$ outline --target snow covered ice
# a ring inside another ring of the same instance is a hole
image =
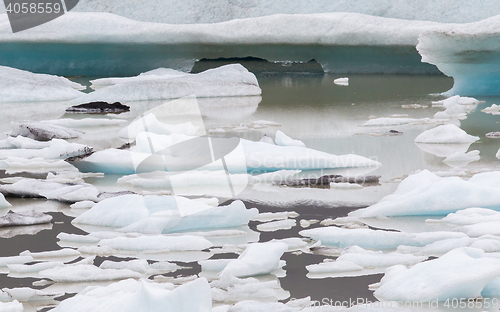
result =
[[[208,97],[249,96],[262,94],[256,77],[242,66],[238,64],[234,64],[208,70],[199,74],[171,75],[143,75],[148,79],[136,77],[136,79],[114,80],[112,85],[106,87],[100,88],[94,92],[80,97],[74,100],[76,102],[88,102],[99,101],[114,102],[152,100],[179,98],[194,94],[199,98]]]

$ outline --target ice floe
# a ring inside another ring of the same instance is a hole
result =
[[[472,143],[480,139],[476,136],[471,136],[457,126],[452,124],[447,125],[442,125],[432,129],[426,131],[422,133],[415,138],[415,143],[447,144]]]
[[[394,266],[385,271],[385,275],[382,279],[378,288],[374,294],[377,298],[385,300],[408,301],[431,301],[435,300],[444,301],[450,298],[476,298],[480,296],[483,289],[486,285],[500,274],[500,261],[489,257],[481,250],[473,248],[457,248],[436,259],[417,264],[410,268],[402,265]]]
[[[0,89],[0,102],[26,102],[59,101],[72,99],[82,95],[82,92],[76,91],[86,88],[81,85],[63,77],[44,74],[37,74],[26,71],[4,66],[0,66],[0,78],[2,81],[2,86]]]
[[[125,237],[119,237],[101,240],[98,245],[110,247],[115,250],[136,251],[160,251],[164,252],[175,251],[196,251],[205,249],[212,247],[212,243],[206,239],[201,237],[189,235],[172,236],[158,235],[153,236]]]
[[[50,180],[44,180],[26,178],[12,184],[0,185],[0,192],[11,196],[24,197],[39,197],[73,203],[85,200],[98,201],[101,199],[97,196],[101,193],[97,188],[90,184],[85,183],[79,184],[72,183],[68,184],[66,183],[50,182]]]
[[[291,138],[281,131],[279,129],[276,133],[275,139],[276,145],[283,146],[293,146],[306,147],[304,143],[303,142],[299,140],[295,140]]]
[[[274,221],[270,222],[264,223],[257,225],[257,229],[260,231],[269,232],[280,230],[285,230],[290,229],[295,226],[296,226],[296,220],[292,219],[287,219],[285,220]]]
[[[146,306],[149,311],[182,312],[210,312],[212,308],[212,299],[210,287],[206,279],[200,278],[173,289],[172,284],[166,283],[167,284],[156,283],[145,280],[138,281],[129,279],[118,282],[105,287],[89,287],[75,296],[63,301],[59,306],[54,309],[54,312],[102,311],[112,307],[117,310],[125,312],[132,312],[144,310]],[[196,294],[196,300],[193,300],[193,294]]]
[[[138,232],[155,234],[201,229],[229,228],[248,224],[249,220],[259,214],[257,209],[246,209],[242,201],[235,201],[229,205],[225,206],[214,207],[201,202],[177,196],[156,196],[124,195],[101,201],[72,221],[76,225],[85,224],[97,226],[117,227],[126,232]]]
[[[92,148],[82,144],[76,143],[69,143],[64,140],[58,139],[54,139],[47,142],[40,142],[20,136],[14,137],[14,138],[10,137],[4,140],[0,140],[0,159],[4,160],[8,166],[28,167],[33,166],[33,162],[38,164],[45,162],[47,166],[51,164],[60,167],[64,167],[61,165],[57,165],[53,162],[48,162],[44,160],[63,159],[90,154],[92,152]],[[28,161],[27,159],[32,159],[32,161]]]
[[[260,95],[261,91],[256,76],[237,63],[232,65],[227,65],[197,74],[186,74],[182,76],[160,75],[146,75],[147,79],[130,79],[119,81],[115,80],[113,85],[102,88],[73,100],[77,102],[105,101],[109,102],[120,101],[122,102],[179,98],[195,94],[196,97],[216,97]]]
[[[102,269],[95,266],[82,264],[83,265],[73,265],[59,266],[52,268],[43,270],[38,273],[40,277],[49,279],[55,282],[65,283],[74,282],[103,281],[115,280],[131,278],[140,278],[143,274],[126,269]]]
[[[443,25],[422,33],[419,37],[419,41],[417,48],[422,57],[422,62],[424,62],[436,65],[445,75],[453,77],[454,81],[454,85],[452,89],[447,92],[451,94],[478,95],[498,95],[497,81],[498,77],[495,52],[499,50],[496,44],[499,33],[495,30],[500,22],[499,16],[495,16],[474,23],[464,24],[458,24],[451,28]],[[483,57],[484,53],[488,53],[489,57]]]
[[[493,104],[489,107],[485,108],[482,110],[481,111],[485,113],[495,115],[499,115],[500,113],[500,105]]]
[[[13,129],[10,136],[16,136],[20,135],[26,137],[39,141],[48,141],[52,139],[67,139],[76,138],[80,136],[82,132],[62,126],[46,123],[27,121],[20,122],[12,122],[11,124]]]
[[[383,198],[377,203],[366,208],[351,212],[348,216],[366,218],[380,216],[399,216],[422,215],[445,215],[463,209],[477,207],[496,209],[500,209],[500,197],[498,194],[498,180],[500,176],[499,172],[492,172],[478,173],[468,180],[457,177],[440,177],[426,170],[424,170],[419,173],[411,175],[402,181],[394,193]]]
[[[342,86],[348,86],[349,84],[349,78],[345,77],[341,77],[343,78],[338,78],[334,80],[334,84]]]
[[[288,251],[288,245],[281,242],[267,242],[265,243],[257,243],[249,244],[243,253],[236,259],[227,263],[227,264],[221,272],[220,275],[230,274],[237,277],[244,277],[269,274],[273,272],[279,268],[281,263],[280,259],[284,252]]]
[[[52,216],[33,210],[32,211],[28,211],[16,213],[11,211],[5,215],[0,217],[0,227],[16,226],[31,225],[48,223],[52,220]]]
[[[445,163],[452,166],[457,167],[463,167],[470,163],[471,162],[479,161],[480,159],[479,153],[481,153],[477,150],[473,150],[466,153],[462,153],[458,152],[450,155],[446,157],[443,161]]]

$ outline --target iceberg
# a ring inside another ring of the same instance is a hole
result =
[[[202,202],[177,196],[157,196],[123,195],[101,201],[74,219],[72,223],[76,225],[88,225],[114,227],[126,232],[138,232],[154,234],[167,233],[200,229],[230,228],[248,224],[249,220],[258,214],[258,210],[254,208],[247,210],[241,201],[235,201],[226,206],[213,207]]]
[[[498,73],[498,38],[499,34],[497,30],[500,23],[500,16],[497,15],[474,23],[460,24],[450,28],[446,24],[424,32],[419,36],[417,49],[422,57],[422,62],[430,63],[437,66],[440,71],[454,79],[454,87],[446,93],[451,94],[476,95],[500,95],[498,88],[500,77]]]
[[[446,158],[442,161],[448,165],[455,167],[464,167],[471,162],[479,161],[480,159],[479,153],[481,153],[477,150],[473,150],[466,153],[459,153],[461,152],[454,153],[446,157]]]
[[[67,139],[76,138],[83,134],[79,131],[61,126],[58,125],[46,124],[38,122],[26,121],[20,122],[12,122],[11,124],[13,129],[10,136],[16,136],[20,135],[26,137],[39,141],[48,141],[54,139]]]
[[[280,259],[284,252],[288,251],[288,245],[281,242],[267,242],[265,243],[257,243],[249,244],[245,250],[236,260],[230,261],[220,273],[220,276],[224,276],[226,273],[237,277],[245,277],[269,274],[276,270],[280,267]]]
[[[16,213],[11,211],[5,215],[0,217],[0,227],[18,226],[29,225],[41,224],[48,223],[52,220],[52,216],[39,212],[33,210],[31,211],[22,212]]]
[[[171,283],[162,284],[144,280],[137,281],[132,279],[123,280],[104,287],[89,287],[84,290],[73,297],[65,300],[52,311],[57,312],[78,312],[101,311],[106,310],[112,307],[118,311],[129,312],[141,311],[145,309],[152,312],[212,312],[212,301],[211,290],[207,280],[202,277],[173,289]]]
[[[147,79],[128,79],[120,81],[114,80],[114,84],[97,90],[91,93],[84,95],[73,100],[75,102],[89,102],[100,101],[111,102],[118,101],[122,102],[152,100],[169,99],[186,97],[194,94],[197,98],[210,97],[227,97],[261,95],[261,90],[255,76],[239,64],[231,64],[208,70],[204,72],[196,74],[186,74],[181,76],[161,75],[146,75]]]
[[[77,143],[69,143],[64,140],[59,139],[55,139],[45,142],[41,142],[21,136],[9,137],[4,140],[0,140],[0,159],[6,160],[10,163],[18,163],[18,165],[25,166],[29,164],[20,165],[23,162],[28,162],[27,158],[35,161],[42,162],[47,160],[64,159],[91,154],[93,150],[88,146]]]
[[[0,79],[2,82],[0,89],[0,102],[34,102],[57,101],[69,100],[84,94],[77,90],[86,89],[81,85],[63,77],[55,76],[44,74],[37,74],[26,71],[4,66],[0,66]]]
[[[383,198],[377,203],[366,208],[357,210],[348,214],[352,217],[367,218],[379,216],[407,216],[430,215],[445,215],[463,209],[477,207],[488,208],[496,210],[500,209],[500,197],[498,194],[498,184],[497,182],[500,177],[500,172],[492,172],[480,173],[475,175],[467,181],[458,177],[440,177],[426,170],[424,170],[419,173],[411,175],[401,182],[394,193]]]
[[[292,219],[285,219],[287,220],[283,220],[268,222],[257,225],[257,230],[264,232],[271,232],[279,230],[286,230],[290,229],[295,226],[296,226],[296,220]]]
[[[19,181],[12,184],[0,186],[0,192],[11,196],[24,197],[39,197],[66,202],[73,203],[85,200],[90,200],[96,202],[100,200],[98,196],[101,192],[92,185],[87,183],[77,184],[74,183],[70,184],[66,183],[50,182],[50,180],[42,180],[36,179],[24,178]]]
[[[306,147],[304,143],[303,142],[299,140],[295,140],[291,138],[281,131],[279,129],[276,133],[275,138],[276,145],[281,146],[293,146]]]
[[[140,278],[143,274],[126,269],[101,269],[93,265],[87,265],[83,264],[81,265],[73,265],[59,266],[52,268],[43,270],[38,273],[40,277],[49,279],[55,282],[66,283],[97,281],[106,281],[133,278]]]
[[[378,162],[358,155],[350,154],[339,156],[299,146],[281,146],[235,138],[219,139],[211,138],[212,142],[217,141],[226,149],[235,146],[224,158],[230,173],[258,173],[283,170],[314,170],[338,168],[369,167],[377,167],[382,165]],[[175,149],[183,147],[182,142],[194,150],[193,141],[189,142],[184,141],[198,139],[200,144],[205,142],[203,137],[199,138],[177,135],[154,135],[149,134],[140,139],[137,147],[145,146],[144,150],[134,151],[111,149],[96,152],[88,157],[70,162],[82,172],[98,172],[128,174],[151,172],[165,169],[166,164],[178,169],[187,167],[187,169],[208,170],[226,170],[220,159],[214,162],[207,161],[203,163],[203,159],[212,160],[208,157],[197,157],[192,161],[197,167],[189,166],[191,161],[187,161],[186,157],[169,157],[167,162],[161,153],[170,153]],[[142,143],[151,142],[151,145]]]
[[[432,129],[425,131],[416,137],[415,140],[416,143],[441,144],[453,144],[472,143],[480,139],[476,136],[471,136],[457,126],[453,124],[448,124],[446,125],[442,125]]]
[[[397,19],[342,12],[307,14],[281,14],[234,20],[212,24],[185,24],[181,25],[140,22],[109,13],[97,12],[93,13],[69,12],[53,21],[25,31],[12,34],[6,14],[1,15],[3,26],[0,30],[0,43],[13,48],[0,59],[5,64],[26,69],[70,75],[97,75],[102,68],[109,68],[111,73],[122,76],[134,74],[160,66],[189,71],[196,60],[204,58],[257,57],[270,61],[307,62],[313,59],[319,62],[326,72],[381,73],[438,73],[435,67],[421,62],[415,48],[420,34],[437,26],[453,28],[454,24],[443,24],[426,21]],[[104,89],[117,90],[126,84],[150,85],[151,81],[138,79],[99,89],[94,93],[104,95]],[[22,58],[31,47],[41,51],[37,59]],[[190,75],[168,78],[175,80],[190,80]],[[47,43],[57,44],[57,51],[47,49]],[[173,94],[166,90],[153,96]],[[95,54],[99,55],[99,62],[95,62]],[[24,47],[15,46],[23,41]]]
[[[109,247],[115,250],[134,251],[160,251],[164,252],[187,251],[197,251],[209,248],[213,246],[211,242],[201,237],[189,235],[173,236],[156,235],[154,236],[126,237],[119,237],[101,240],[98,245],[102,246]]]
[[[441,301],[456,298],[476,298],[480,296],[483,289],[486,285],[500,274],[500,259],[489,258],[482,250],[472,248],[457,248],[437,259],[432,260],[417,264],[410,268],[400,265],[387,269],[379,287],[373,295],[382,300],[409,301],[433,301],[437,299]]]
[[[342,78],[338,78],[334,80],[334,84],[342,86],[348,86],[349,84],[349,78],[345,77],[340,77]]]

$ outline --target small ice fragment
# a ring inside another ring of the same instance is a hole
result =
[[[334,80],[334,83],[337,85],[344,86],[348,86],[349,84],[349,78],[347,77],[340,77],[342,78],[338,78]]]

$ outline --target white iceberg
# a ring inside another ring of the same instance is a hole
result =
[[[122,102],[152,100],[168,99],[179,98],[194,95],[199,98],[208,97],[249,96],[262,94],[255,75],[251,73],[239,64],[232,64],[223,66],[200,73],[196,74],[186,74],[182,76],[173,76],[167,75],[154,78],[150,76],[146,79],[128,79],[107,87],[101,88],[91,93],[82,96],[74,100],[74,102],[83,103],[98,101],[113,102],[119,101]]]
[[[374,294],[378,298],[384,300],[407,301],[432,301],[436,300],[443,301],[454,298],[476,298],[480,296],[483,289],[486,285],[500,274],[500,260],[487,257],[483,250],[472,248],[457,248],[437,259],[432,260],[417,264],[410,268],[400,265],[389,268],[386,272]]]
[[[6,194],[21,197],[41,197],[60,201],[73,203],[84,200],[99,201],[98,195],[100,194],[100,191],[92,185],[87,183],[79,184],[69,184],[54,182],[50,182],[50,180],[42,180],[36,179],[24,178],[21,180],[9,185],[0,185],[0,191]]]
[[[49,279],[55,282],[67,283],[97,281],[106,281],[133,278],[140,278],[143,274],[126,269],[102,269],[95,266],[82,264],[83,265],[72,265],[60,266],[40,271],[39,274],[40,277]]]
[[[83,93],[77,90],[85,89],[85,87],[68,79],[63,77],[44,74],[37,74],[26,71],[4,66],[0,66],[0,79],[2,82],[0,89],[0,102],[34,102],[57,101],[69,100],[82,95]]]
[[[164,284],[151,282],[146,280],[142,280],[138,281],[129,279],[118,282],[105,287],[89,287],[75,296],[65,300],[54,309],[54,312],[79,312],[100,311],[107,310],[112,307],[118,311],[129,312],[141,311],[145,309],[149,311],[178,312],[211,312],[212,308],[212,299],[210,287],[206,279],[200,278],[178,287],[172,290],[172,284],[168,283]],[[192,294],[196,294],[195,298]]]
[[[26,137],[39,141],[48,141],[54,139],[67,139],[76,138],[80,136],[82,132],[62,126],[51,124],[39,122],[27,121],[23,121],[19,122],[12,122],[11,125],[13,129],[10,136],[16,136],[20,135]]]
[[[230,173],[262,172],[284,170],[314,170],[338,168],[371,167],[381,166],[379,162],[358,155],[350,154],[339,156],[299,146],[281,146],[241,139],[232,152],[224,156],[227,167]],[[172,165],[176,172],[183,168],[202,170],[226,170],[220,160],[205,164],[201,163],[202,167],[194,168],[188,168],[191,162],[186,160],[186,155],[180,156],[170,155],[167,162],[160,154],[150,154],[154,152],[164,152],[158,149],[178,141],[171,140],[169,136],[156,136],[150,135],[149,138],[154,149],[146,151],[136,152],[124,150],[110,149],[96,152],[86,158],[70,162],[82,172],[98,172],[128,174],[133,174],[137,171],[144,172],[150,172],[160,170],[165,170],[165,165]],[[231,138],[225,143],[228,147],[235,142],[235,138]],[[182,142],[187,141],[188,137],[183,137]]]
[[[279,129],[276,133],[275,138],[276,145],[283,146],[295,146],[306,147],[304,143],[303,142],[299,140],[295,140],[291,138],[281,131]]]
[[[422,33],[419,37],[417,48],[422,57],[422,62],[436,65],[440,71],[454,79],[454,87],[446,93],[451,94],[478,95],[499,95],[497,82],[499,78],[495,54],[499,52],[497,44],[499,34],[497,30],[500,23],[500,19],[498,15],[474,23],[460,24],[454,26],[442,25]]]
[[[467,181],[458,177],[440,177],[426,170],[424,170],[419,173],[411,175],[402,181],[394,193],[383,198],[377,203],[366,208],[357,210],[348,214],[352,217],[367,218],[379,216],[394,216],[445,215],[466,208],[480,207],[494,209],[500,209],[500,195],[497,181],[500,177],[500,172],[489,172],[477,174]]]
[[[295,226],[296,226],[296,220],[292,219],[287,219],[285,220],[274,221],[270,222],[264,223],[257,225],[257,230],[265,232],[271,232],[279,230],[286,230],[290,229]]]
[[[352,246],[343,250],[340,256],[336,260],[336,262],[341,262],[345,261],[357,264],[363,267],[388,267],[399,264],[410,266],[423,261],[428,257],[422,256],[417,256],[410,254],[404,254],[397,252],[384,253],[379,251],[366,250],[358,246]]]
[[[16,213],[11,211],[5,215],[0,217],[0,227],[19,226],[31,225],[48,223],[52,220],[52,216],[33,210],[29,211]]]
[[[334,84],[342,86],[348,86],[349,84],[349,78],[345,77],[340,77],[342,78],[338,78],[334,80]]]
[[[64,140],[58,139],[54,139],[47,142],[41,142],[21,136],[14,137],[9,137],[4,140],[0,140],[0,159],[8,160],[9,163],[18,163],[27,162],[26,159],[42,158],[46,160],[55,159],[66,159],[72,157],[88,154],[92,152],[92,148],[78,143],[69,143]],[[36,160],[40,162],[42,160]]]
[[[485,113],[495,115],[499,115],[500,113],[500,105],[494,104],[493,104],[489,107],[485,108],[482,110],[481,111]]]
[[[453,124],[448,124],[446,125],[442,125],[432,129],[425,131],[416,137],[414,142],[418,143],[446,144],[472,143],[480,139],[476,136],[471,136],[457,126]]]
[[[155,80],[160,79],[165,79],[184,76],[188,75],[187,73],[167,68],[159,68],[142,73],[137,76],[131,77],[119,77],[103,78],[91,80],[91,88],[95,90],[105,87],[118,84],[127,82]]]
[[[115,262],[113,261],[105,260],[98,268],[105,269],[126,269],[140,273],[149,276],[155,274],[161,274],[169,272],[175,271],[182,268],[174,263],[163,261],[150,264],[145,260],[135,260]]]
[[[158,234],[200,229],[210,229],[236,227],[242,225],[247,225],[249,220],[259,214],[257,209],[247,209],[241,201],[236,201],[226,206],[213,207],[202,202],[177,196],[157,196],[123,195],[101,201],[90,209],[77,217],[71,222],[76,225],[83,224],[98,226],[117,227],[124,231]]]
[[[408,233],[380,230],[374,230],[362,228],[348,229],[331,226],[329,227],[322,227],[311,229],[303,230],[299,232],[300,235],[311,238],[317,241],[321,241],[321,244],[329,246],[336,246],[344,248],[351,246],[358,246],[362,248],[379,249],[394,249],[401,245],[413,245],[417,244],[414,234]]]
[[[329,273],[339,273],[344,272],[359,271],[363,270],[363,266],[362,266],[350,261],[325,261],[318,264],[307,265],[306,268],[309,272],[314,274]]]
[[[115,250],[134,251],[160,251],[164,252],[185,251],[197,251],[209,248],[213,246],[211,242],[204,238],[190,235],[171,236],[159,235],[153,236],[125,237],[119,237],[101,240],[98,245],[102,246],[109,247]]]
[[[479,208],[474,207],[456,211],[458,212],[448,214],[447,216],[443,218],[438,220],[434,219],[429,219],[425,222],[434,223],[446,223],[456,225],[467,225],[486,222],[500,221],[500,212],[491,209]]]
[[[281,242],[268,242],[266,243],[256,243],[250,244],[240,256],[235,260],[229,262],[221,272],[220,275],[230,274],[237,277],[244,277],[269,274],[276,270],[280,267],[280,259],[284,252],[288,251],[288,245]]]

